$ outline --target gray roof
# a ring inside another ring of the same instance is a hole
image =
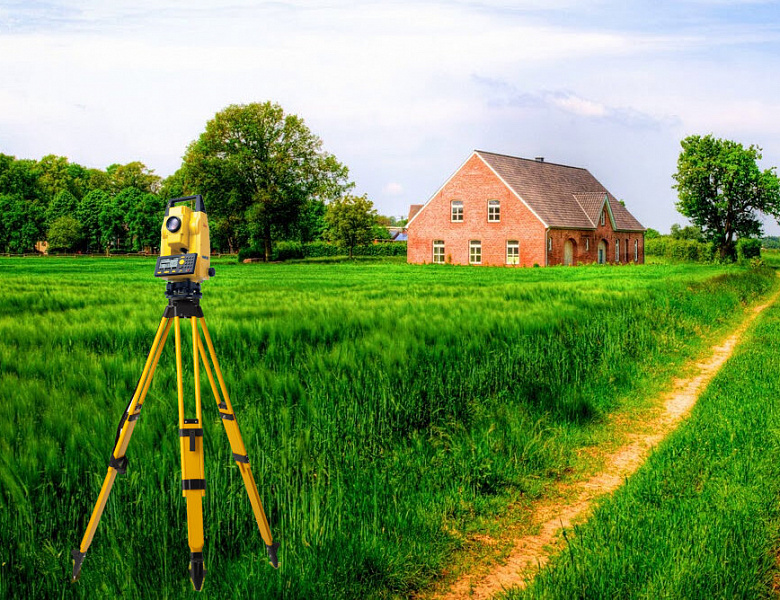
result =
[[[550,228],[595,229],[606,197],[617,230],[632,231],[644,231],[642,224],[596,180],[586,169],[529,159],[508,156],[477,150],[476,152],[503,180]]]

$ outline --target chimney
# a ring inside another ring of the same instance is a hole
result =
[[[544,162],[544,157],[540,156],[536,156],[538,157],[535,157],[535,161],[538,162]]]

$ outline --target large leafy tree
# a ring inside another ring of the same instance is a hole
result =
[[[230,106],[215,115],[199,138],[188,146],[184,159],[186,189],[204,195],[207,207],[219,233],[232,251],[246,242],[248,237],[257,243],[263,242],[266,260],[270,258],[273,235],[290,235],[294,230],[306,203],[314,200],[327,201],[338,197],[350,187],[347,168],[323,150],[321,139],[311,132],[300,117],[285,113],[279,104],[266,102]]]
[[[160,189],[162,178],[154,174],[153,170],[149,169],[142,163],[138,161],[134,161],[125,165],[113,164],[106,168],[106,173],[110,181],[111,191],[114,193],[120,193],[128,188],[135,188],[143,192],[150,193],[156,193]]]
[[[325,217],[328,224],[328,234],[330,239],[349,249],[349,257],[352,258],[354,246],[369,243],[373,238],[373,230],[377,220],[377,214],[372,202],[365,196],[352,196],[348,195],[334,201],[328,206]]]
[[[99,216],[104,205],[112,200],[105,191],[95,189],[86,194],[79,203],[76,210],[76,218],[80,223],[82,230],[82,240],[88,252],[96,250],[101,247],[101,230]]]
[[[681,142],[682,150],[679,156],[677,172],[673,176],[676,181],[675,188],[679,193],[678,210],[701,230],[706,239],[714,243],[721,258],[736,258],[736,237],[751,237],[761,235],[761,212],[780,219],[780,184],[774,168],[761,170],[756,162],[762,158],[760,147],[753,145],[746,148],[741,144],[730,140],[716,139],[712,135],[702,136],[694,135],[686,138]]]
[[[33,251],[36,243],[44,238],[44,210],[38,203],[7,195],[0,195],[0,250],[7,252],[16,252],[20,253]]]

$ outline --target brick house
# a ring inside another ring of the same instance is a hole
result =
[[[475,150],[466,161],[444,184],[425,205],[412,205],[408,225],[408,262],[522,266],[591,263],[644,263],[644,228],[630,212],[585,169],[545,162],[542,158],[531,160]]]

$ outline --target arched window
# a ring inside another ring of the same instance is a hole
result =
[[[634,242],[634,262],[638,262],[638,240],[635,239]]]
[[[477,240],[473,240],[469,242],[469,260],[470,264],[481,264],[481,241]]]
[[[433,263],[445,263],[445,242],[442,240],[433,240]]]
[[[463,201],[453,200],[451,203],[451,222],[463,222]]]
[[[496,200],[488,200],[488,222],[500,222],[500,201]]]
[[[603,227],[605,224],[605,220],[606,210],[602,211],[600,223]]]
[[[616,238],[615,243],[615,262],[620,262],[620,240]]]
[[[519,241],[515,240],[508,240],[506,244],[506,264],[514,265],[519,264]]]

